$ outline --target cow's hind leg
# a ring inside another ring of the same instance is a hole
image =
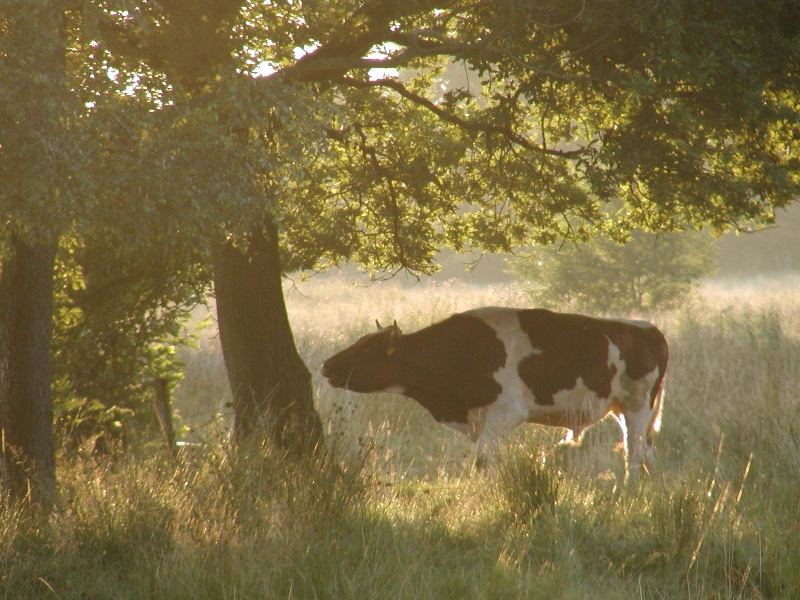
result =
[[[617,397],[616,412],[621,413],[624,424],[624,435],[626,455],[626,476],[629,485],[635,484],[642,469],[646,468],[650,475],[654,475],[656,466],[652,443],[652,430],[655,419],[655,414],[652,391],[659,371],[655,370],[651,373],[638,379],[632,379],[623,374],[620,380],[621,392]]]
[[[563,438],[559,441],[559,445],[575,446],[579,446],[582,440],[583,428],[579,426],[574,426],[574,427],[567,429],[565,434]]]
[[[652,411],[648,403],[646,403],[637,410],[629,410],[624,412],[621,421],[624,419],[624,437],[626,456],[626,477],[629,484],[635,484],[643,466],[650,475],[654,475],[656,469],[655,458],[652,443],[652,438],[649,431],[652,420]]]

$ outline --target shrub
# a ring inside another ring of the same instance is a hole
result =
[[[603,313],[648,311],[657,308],[671,308],[680,304],[692,290],[697,280],[712,273],[714,269],[713,240],[709,235],[688,232],[661,234],[634,232],[627,244],[620,245],[610,239],[598,239],[578,245],[565,245],[559,248],[537,248],[532,256],[513,260],[511,270],[528,283],[530,294],[539,305],[554,307],[566,306],[578,310]]]
[[[190,341],[181,324],[199,298],[199,292],[189,285],[189,278],[183,273],[173,274],[166,259],[158,258],[159,248],[153,249],[153,256],[143,252],[114,252],[111,243],[106,240],[88,240],[64,237],[56,261],[56,288],[53,326],[54,410],[56,432],[67,447],[77,447],[87,443],[96,450],[105,450],[116,441],[126,439],[133,432],[156,431],[156,421],[151,407],[154,378],[163,378],[173,383],[181,378],[183,367],[176,350]]]

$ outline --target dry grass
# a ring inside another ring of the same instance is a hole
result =
[[[438,425],[413,402],[394,396],[360,396],[326,388],[317,378],[318,402],[333,449],[315,463],[291,464],[265,447],[234,455],[224,446],[214,412],[224,412],[225,380],[213,331],[206,331],[198,349],[187,357],[187,377],[179,393],[180,411],[207,445],[173,463],[160,456],[138,456],[107,464],[81,460],[63,461],[59,472],[64,502],[47,522],[27,522],[8,510],[0,516],[0,598],[615,598],[800,598],[800,401],[800,285],[753,289],[708,287],[681,311],[648,316],[664,329],[672,348],[663,429],[656,442],[664,481],[644,481],[635,494],[619,490],[615,484],[622,467],[615,424],[604,422],[588,432],[581,448],[556,448],[559,431],[533,426],[520,428],[508,443],[505,462],[487,475],[468,477],[471,447],[460,435]],[[330,352],[373,327],[376,316],[413,331],[455,311],[481,305],[525,305],[524,294],[516,288],[438,284],[406,289],[392,283],[364,289],[330,277],[288,291],[290,314],[300,349],[313,372]]]

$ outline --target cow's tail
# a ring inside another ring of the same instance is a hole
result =
[[[654,329],[657,335],[657,362],[659,366],[659,375],[651,394],[651,402],[652,414],[649,432],[659,432],[661,428],[664,399],[665,389],[665,380],[667,369],[669,354],[668,344],[662,333],[658,329]]]
[[[652,431],[659,432],[661,428],[663,407],[665,391],[665,373],[663,373],[656,384],[653,397],[652,414],[650,430]]]

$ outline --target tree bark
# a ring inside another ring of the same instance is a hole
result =
[[[13,236],[9,244],[9,254],[4,258],[0,280],[0,428],[2,432],[2,450],[6,491],[12,503],[26,502],[47,509],[53,503],[55,491],[55,470],[51,384],[52,373],[50,352],[53,306],[53,277],[56,240],[29,242]]]
[[[154,381],[155,390],[154,405],[156,416],[170,454],[174,456],[176,452],[175,435],[172,417],[172,412],[169,387],[169,381],[163,378],[159,378]]]
[[[303,452],[317,448],[322,438],[321,423],[313,403],[310,373],[297,352],[288,318],[282,290],[282,277],[276,226],[271,221],[262,228],[254,228],[246,241],[246,248],[239,248],[227,240],[213,244],[212,257],[217,316],[224,358],[233,397],[234,418],[232,435],[234,442],[239,442],[260,432],[270,437],[280,448],[294,452]]]

